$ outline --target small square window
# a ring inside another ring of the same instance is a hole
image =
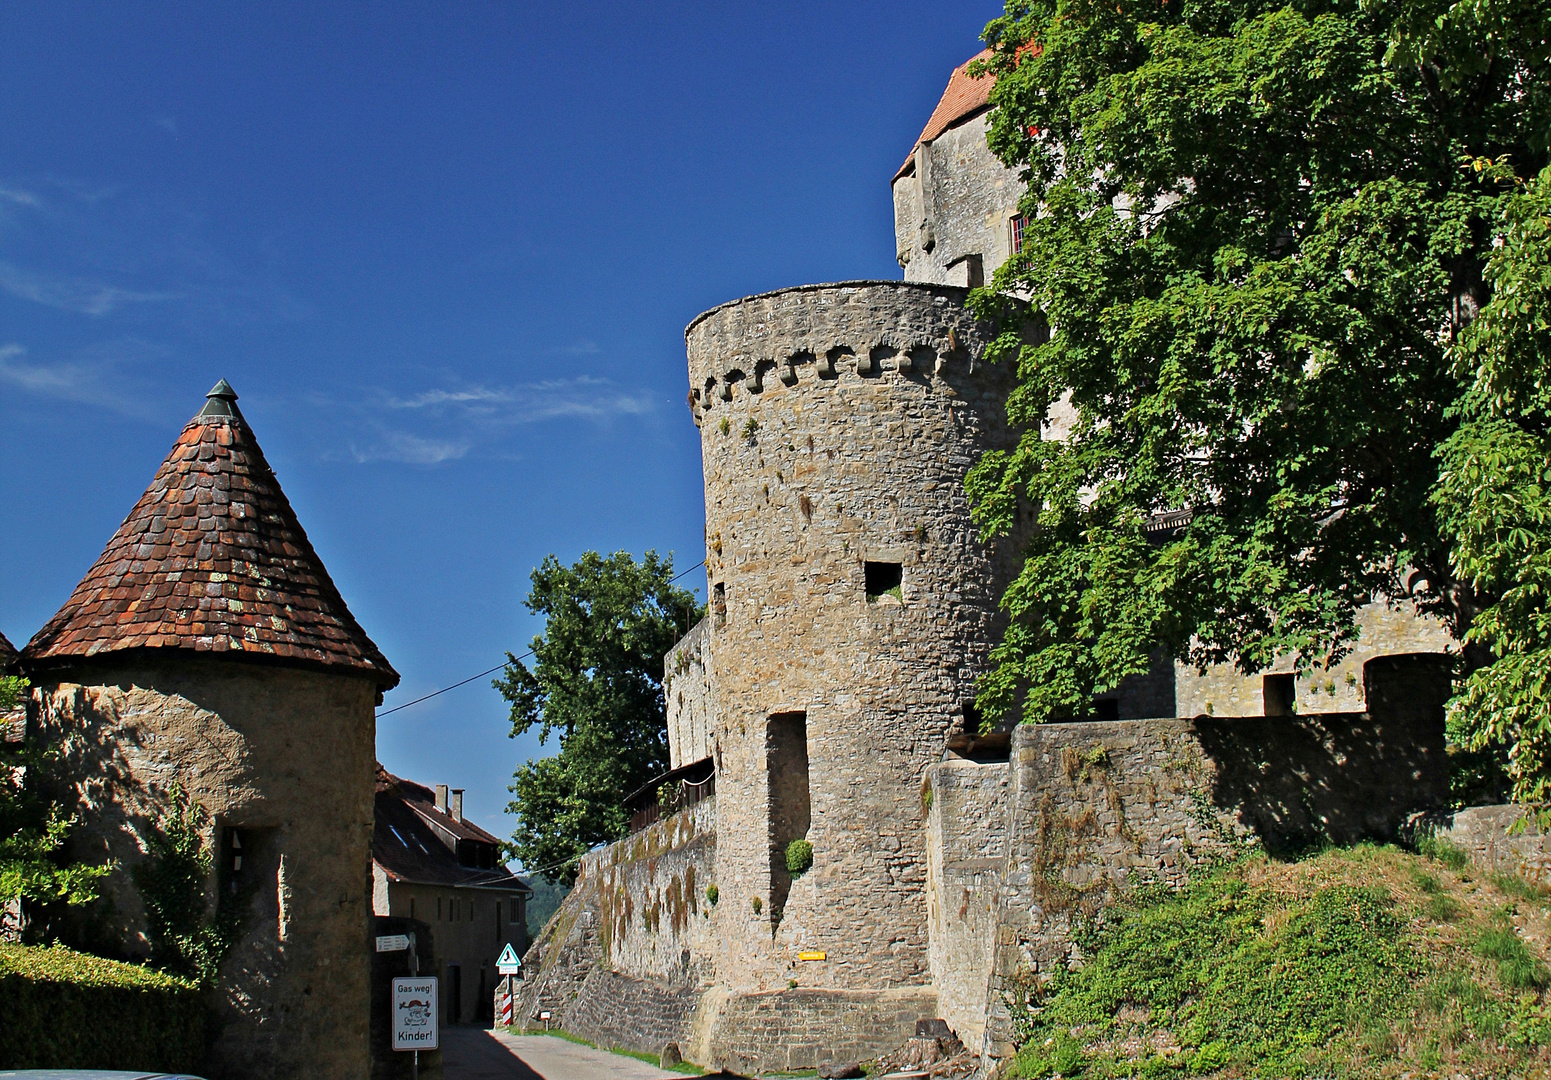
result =
[[[1118,698],[1102,698],[1093,701],[1094,717],[1098,722],[1115,722],[1119,720]]]
[[[864,563],[865,589],[868,602],[875,603],[885,597],[891,597],[895,600],[902,602],[902,564],[892,562],[869,562]]]
[[[1263,680],[1263,694],[1264,716],[1288,716],[1296,714],[1296,680],[1292,673],[1266,675]]]

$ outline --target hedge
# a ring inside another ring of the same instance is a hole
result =
[[[204,1060],[210,1020],[202,992],[191,982],[138,966],[103,959],[59,947],[32,947],[7,944],[0,948],[0,1068],[86,1068],[197,1071]]]

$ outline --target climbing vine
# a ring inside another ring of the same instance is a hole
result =
[[[214,984],[223,961],[239,938],[250,890],[217,889],[219,895],[213,917],[205,896],[213,867],[213,851],[207,837],[210,816],[176,783],[169,790],[169,806],[147,837],[148,855],[132,873],[145,907],[153,966],[207,986]]]

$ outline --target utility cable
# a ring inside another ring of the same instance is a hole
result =
[[[472,676],[411,701],[377,713],[375,717],[379,719],[390,714],[420,703],[489,675],[506,667],[509,662],[525,659],[534,655],[531,649],[526,652],[485,671]],[[705,559],[672,578],[668,584],[672,584],[705,564]]]

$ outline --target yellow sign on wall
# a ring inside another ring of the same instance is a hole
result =
[[[826,951],[804,951],[799,953],[798,959],[802,961],[822,961],[826,959]]]

